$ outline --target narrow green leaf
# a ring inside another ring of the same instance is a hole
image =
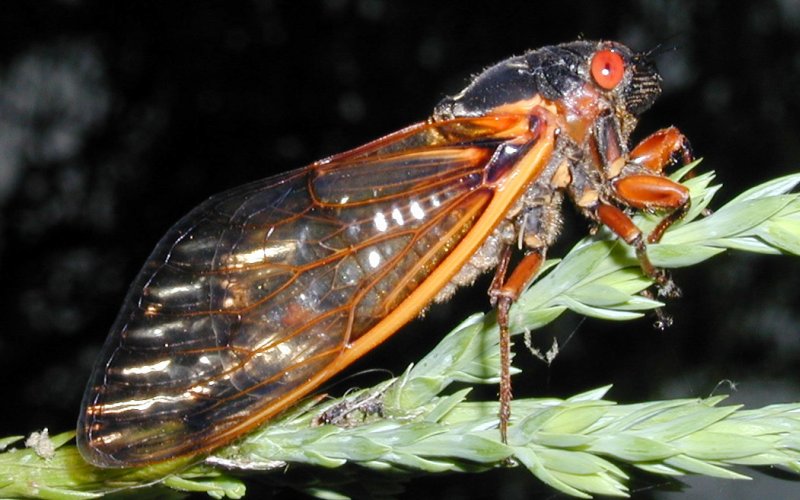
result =
[[[708,240],[707,244],[735,250],[771,255],[776,255],[782,252],[757,237],[747,235],[749,236],[743,236],[717,239],[713,240]]]
[[[235,499],[242,498],[245,493],[245,485],[240,480],[228,477],[208,478],[194,480],[176,476],[169,476],[163,481],[165,486],[181,491],[190,492],[204,492],[211,496],[218,498],[231,498]]]
[[[610,385],[606,385],[577,394],[567,399],[566,401],[573,403],[591,401],[600,402],[613,387]],[[601,402],[605,404],[613,404],[608,402]]]
[[[680,167],[669,175],[670,179],[676,182],[680,182],[686,175],[697,167],[703,160],[702,158],[699,158],[687,164]],[[707,172],[700,175],[707,175],[711,172]]]
[[[685,455],[678,455],[667,459],[666,458],[665,463],[674,468],[680,470],[684,473],[698,474],[726,479],[742,479],[746,480],[750,479],[749,477],[730,470],[696,458]]]
[[[449,396],[439,399],[433,409],[426,415],[425,420],[429,422],[437,422],[459,404],[463,402],[471,390],[471,388],[466,388]]]
[[[603,458],[584,452],[553,449],[537,448],[535,450],[543,464],[550,470],[580,475],[599,474],[610,470],[620,474],[621,478],[626,475],[618,468]]]
[[[363,461],[374,460],[391,451],[391,447],[359,435],[352,435],[352,433],[338,435],[330,435],[327,439],[319,441],[313,444],[313,451],[331,458],[342,458],[354,461]]]
[[[392,422],[393,425],[387,428],[377,430],[371,437],[386,445],[398,446],[409,443],[414,443],[430,439],[447,431],[444,428],[431,422],[417,421],[412,421],[404,425],[402,422]]]
[[[647,425],[641,427],[646,430],[648,437],[669,442],[707,428],[735,412],[736,407],[705,407],[698,405],[688,412],[666,412],[660,415],[661,418],[650,420]]]
[[[658,475],[677,476],[682,476],[686,474],[686,472],[682,470],[679,470],[669,466],[662,462],[657,462],[655,463],[636,463],[635,467],[649,473]]]
[[[585,446],[592,442],[594,438],[585,435],[573,433],[560,433],[537,431],[533,437],[532,442],[543,447],[554,448],[576,448]]]
[[[686,216],[678,223],[677,228],[694,220],[703,215],[704,211],[709,208],[714,196],[721,187],[720,185],[707,187],[707,183],[705,186],[702,186],[702,193],[698,193],[692,192],[692,201],[691,206]]]
[[[557,433],[577,433],[582,431],[593,425],[607,413],[606,404],[600,402],[588,401],[583,403],[573,403],[565,407],[542,424],[539,429],[540,432]]]
[[[563,483],[581,491],[608,496],[627,497],[627,489],[624,484],[607,474],[603,473],[588,475],[571,474],[558,471],[551,471],[552,475]]]
[[[526,309],[524,305],[515,304],[512,308],[513,313],[509,325],[511,331],[519,332],[525,329],[533,330],[538,329],[552,322],[568,309],[564,306],[553,306],[532,310]],[[525,296],[529,295],[527,292]]]
[[[350,497],[331,490],[330,489],[309,487],[303,490],[308,495],[321,500],[350,500]]]
[[[735,418],[716,422],[707,429],[713,432],[751,436],[755,437],[769,435],[781,435],[792,429],[796,425],[779,425],[780,420],[774,420],[765,415],[761,418],[756,420],[743,419],[740,411]]]
[[[800,221],[784,220],[777,219],[766,225],[756,231],[756,234],[762,238],[765,242],[774,246],[786,252],[796,255],[800,255]]]
[[[658,267],[666,267],[673,268],[686,267],[694,265],[704,261],[720,253],[724,252],[724,249],[700,245],[657,244],[648,247],[648,254],[653,264]]]
[[[579,284],[594,271],[597,267],[610,253],[613,247],[606,242],[595,242],[587,244],[582,241],[570,251],[571,258],[563,260],[559,266],[533,285],[530,290],[536,289],[536,293],[527,293],[518,301],[520,309],[531,309],[541,305],[546,305],[554,298]]]
[[[632,300],[642,298],[639,294],[642,290],[652,286],[652,280],[643,276],[640,269],[633,267],[619,269],[619,270],[597,279],[596,284],[614,288],[619,292],[626,294],[630,296],[629,301]]]
[[[717,460],[729,460],[764,453],[770,449],[770,445],[758,439],[739,435],[713,432],[705,432],[686,436],[671,443],[679,448],[686,454],[698,459]]]
[[[726,460],[726,462],[737,465],[756,466],[768,466],[788,460],[786,456],[782,454],[770,452],[760,454]]]
[[[436,460],[420,456],[414,453],[409,453],[399,450],[395,450],[391,455],[386,457],[387,460],[391,459],[392,463],[401,467],[433,473],[437,473],[451,471],[455,469],[452,461]],[[392,467],[384,462],[383,467],[376,467],[377,463],[373,463],[370,467],[377,470],[391,470]]]
[[[740,234],[757,226],[777,213],[793,200],[793,196],[783,195],[765,198],[748,200],[736,204],[730,203],[710,216],[691,224],[680,227],[667,233],[662,241],[666,243],[677,244],[696,244],[712,239],[726,238]]]
[[[684,399],[680,400],[656,401],[622,406],[616,406],[609,409],[609,416],[604,424],[603,432],[610,433],[639,432],[648,425],[662,422],[665,415],[669,415],[673,410],[685,407],[688,413],[699,403],[697,399]]]
[[[575,300],[591,306],[612,306],[626,303],[630,299],[630,295],[626,293],[620,292],[617,288],[600,284],[594,283],[575,288],[567,295]]]
[[[622,311],[649,311],[666,305],[663,302],[638,295],[633,295],[628,302],[615,306],[614,309]]]
[[[789,192],[797,186],[800,182],[800,173],[796,173],[774,179],[747,190],[742,193],[729,202],[730,205],[737,204],[744,201],[772,196],[781,195]]]
[[[668,444],[659,442],[655,440],[632,434],[621,433],[613,436],[602,436],[589,447],[588,451],[592,451],[598,453],[615,457],[626,461],[637,462],[645,462],[658,460],[662,460],[668,457],[676,455],[680,452],[677,448]]]
[[[416,408],[428,401],[442,390],[449,385],[450,379],[441,377],[421,377],[415,377],[390,393],[392,397],[396,396],[397,400],[395,402],[396,406],[401,409],[411,409]]]
[[[498,462],[508,457],[511,453],[511,449],[497,440],[489,439],[475,435],[460,435],[454,434],[438,434],[423,441],[419,441],[402,448],[405,452],[432,457],[441,456],[445,454],[449,456],[471,460],[478,462]]]
[[[325,454],[310,450],[306,450],[303,454],[304,461],[309,464],[316,465],[328,468],[333,468],[342,466],[346,464],[347,460],[343,458],[334,458],[330,457]]]
[[[574,312],[585,316],[614,321],[625,321],[642,317],[642,313],[631,311],[608,309],[593,307],[583,304],[564,295],[561,300]]]
[[[514,448],[514,456],[519,461],[540,480],[554,488],[568,495],[579,498],[588,499],[592,497],[578,488],[576,488],[563,481],[549,471],[547,469],[534,451],[524,447]]]

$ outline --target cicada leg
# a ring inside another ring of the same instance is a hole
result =
[[[691,147],[687,138],[675,127],[668,127],[655,132],[641,141],[630,153],[630,161],[657,173],[661,173],[666,165],[667,167],[678,154],[684,165],[690,163],[693,159]]]
[[[676,127],[669,127],[657,131],[640,142],[630,154],[630,161],[660,174],[665,167],[674,161],[680,160],[684,165],[690,163],[694,160],[691,146],[687,138]],[[705,208],[702,213],[705,217],[713,213],[711,209]],[[695,170],[692,170],[685,175],[684,179],[693,178]],[[676,216],[667,225],[680,218]],[[662,234],[666,227],[661,230]]]
[[[683,162],[691,162],[692,156],[688,141],[678,129],[671,127],[656,132],[645,139],[634,148],[629,158],[628,163],[644,167],[644,172],[620,176],[611,181],[617,197],[627,205],[635,208],[668,210],[669,212],[650,233],[646,239],[628,215],[615,206],[600,202],[594,209],[597,218],[634,248],[644,272],[658,283],[660,294],[669,297],[674,297],[680,294],[679,290],[670,279],[667,273],[653,266],[647,255],[646,243],[657,243],[669,226],[684,216],[690,206],[690,196],[687,188],[661,175],[665,166],[673,161],[674,157],[679,154]]]
[[[689,192],[684,186],[661,176],[664,168],[678,158],[686,165],[694,159],[688,139],[676,127],[669,127],[657,131],[640,142],[630,153],[629,162],[653,171],[656,175],[634,175],[621,178],[614,182],[614,187],[618,195],[632,207],[648,209],[666,209],[670,211],[651,232],[646,239],[649,244],[659,242],[667,228],[684,216],[690,206]]]
[[[628,215],[618,208],[612,205],[601,203],[594,209],[598,219],[626,242],[633,247],[643,272],[658,284],[660,295],[674,298],[680,296],[680,291],[666,272],[654,266],[648,257],[645,240],[642,232],[633,222]]]
[[[511,414],[511,404],[512,394],[510,370],[511,356],[511,348],[509,328],[509,311],[511,306],[532,281],[538,272],[545,257],[545,248],[530,250],[514,268],[510,275],[506,279],[506,274],[511,254],[511,246],[505,246],[489,292],[492,303],[496,308],[500,333],[500,342],[501,368],[499,394],[499,429],[502,442],[507,443],[508,425]]]
[[[690,205],[689,191],[686,187],[667,178],[655,175],[632,175],[620,178],[613,183],[616,194],[628,205],[636,208],[649,209],[665,209],[670,211],[650,233],[647,238],[647,243],[658,243],[668,227],[684,216]]]

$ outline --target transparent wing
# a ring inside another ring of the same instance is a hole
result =
[[[361,336],[412,292],[470,227],[493,193],[484,185],[485,171],[507,128],[502,122],[475,119],[414,126],[358,149],[299,170],[246,185],[211,198],[181,219],[160,241],[133,284],[109,336],[85,394],[79,423],[78,444],[84,457],[99,466],[137,465],[212,448],[228,441],[313,389],[308,382],[332,363],[347,345]]]

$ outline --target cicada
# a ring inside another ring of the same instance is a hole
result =
[[[650,57],[611,41],[580,41],[537,49],[505,60],[481,72],[460,93],[442,100],[428,119],[347,152],[213,196],[178,221],[159,242],[132,285],[87,385],[78,422],[77,445],[84,458],[99,467],[137,466],[187,455],[205,453],[229,442],[286,409],[387,338],[431,304],[448,300],[458,287],[472,284],[480,274],[496,270],[489,293],[501,326],[501,364],[499,432],[505,437],[510,411],[508,308],[534,277],[561,228],[560,208],[566,196],[586,218],[608,227],[635,249],[643,271],[669,293],[671,279],[648,261],[646,247],[686,212],[691,199],[686,188],[662,175],[666,165],[692,159],[687,140],[675,127],[659,130],[631,149],[628,140],[640,116],[660,94],[660,78]],[[663,219],[647,236],[629,218],[629,208],[664,212]]]

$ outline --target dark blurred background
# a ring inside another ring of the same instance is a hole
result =
[[[639,50],[668,47],[657,61],[664,77],[664,94],[637,129],[639,138],[660,127],[675,124],[688,134],[705,170],[715,170],[724,188],[714,206],[756,183],[800,169],[800,2],[792,0],[750,2],[706,1],[511,2],[499,0],[487,3],[368,0],[199,2],[17,1],[0,5],[0,299],[4,313],[0,325],[0,435],[23,434],[46,426],[56,433],[73,427],[85,381],[129,284],[157,240],[180,216],[211,194],[340,152],[427,117],[439,98],[459,90],[482,67],[530,48],[581,38],[614,38]],[[800,320],[798,308],[799,259],[730,253],[676,275],[685,296],[667,306],[676,323],[665,334],[653,330],[649,318],[619,325],[567,316],[537,335],[537,343],[546,348],[554,335],[562,342],[562,352],[549,369],[520,348],[515,362],[526,371],[516,379],[516,394],[564,396],[613,382],[610,398],[624,402],[730,393],[732,401],[753,405],[800,400]],[[411,325],[350,371],[381,367],[399,373],[472,311],[488,310],[485,281]],[[428,477],[404,483],[405,496],[453,498],[527,498],[554,495],[521,469],[477,475]],[[749,483],[686,479],[685,498],[788,496],[799,484],[747,469],[759,479]],[[638,474],[634,482],[636,498],[673,498],[682,485]],[[586,224],[570,214],[569,230],[553,257],[562,254],[583,232]],[[253,490],[288,494],[259,479]]]

